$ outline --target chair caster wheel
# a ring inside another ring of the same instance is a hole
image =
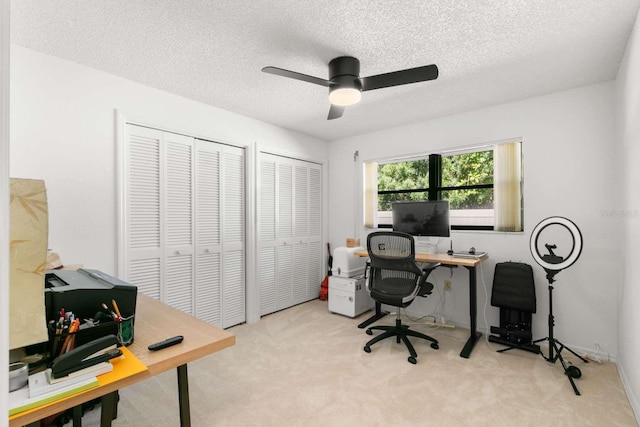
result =
[[[566,369],[565,373],[569,376],[576,379],[581,377],[581,371],[578,367],[574,366],[570,366]]]
[[[373,335],[373,333],[371,329],[370,328],[366,330],[366,334],[369,335]]]
[[[410,363],[415,365],[417,362],[416,358],[412,357],[409,357],[408,360]]]
[[[370,353],[371,352],[371,348],[369,346],[365,346],[364,349],[364,350],[366,353]]]
[[[439,347],[438,343],[431,343],[431,348],[436,349],[436,350],[440,348]]]

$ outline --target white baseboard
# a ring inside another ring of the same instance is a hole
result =
[[[640,402],[637,397],[634,393],[624,369],[623,363],[621,363],[616,365],[623,384],[626,394],[631,406],[635,416],[636,420],[640,425]]]

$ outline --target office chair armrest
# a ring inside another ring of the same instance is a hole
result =
[[[431,294],[434,287],[433,283],[428,282],[424,281],[426,282],[421,282],[419,290],[417,295],[423,297]]]
[[[434,287],[430,282],[427,282],[427,278],[432,270],[427,269],[423,269],[422,274],[419,280],[419,289],[417,295],[423,297],[431,294]]]
[[[427,273],[427,275],[431,273],[434,269],[442,265],[440,264],[442,263],[436,262],[434,263],[424,263],[420,264],[422,267],[422,271]]]
[[[427,277],[431,274],[431,272],[441,265],[441,263],[426,263],[428,264],[423,264],[422,273],[421,277],[420,282],[426,282]]]
[[[417,294],[420,296],[430,295],[434,287],[432,283],[426,281],[428,277],[433,270],[441,265],[440,263],[428,263],[422,270],[421,276],[419,280],[419,285],[420,289]]]
[[[370,293],[369,278],[371,266],[370,260],[368,259],[367,259],[364,272],[364,280],[366,289],[368,293]]]

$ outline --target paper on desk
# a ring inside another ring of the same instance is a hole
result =
[[[8,405],[9,409],[9,416],[46,404],[56,401],[80,392],[86,390],[99,386],[98,379],[94,376],[80,382],[69,385],[65,385],[65,387],[53,390],[34,397],[29,397],[29,387],[27,386],[9,393]]]
[[[80,383],[88,379],[93,378],[113,370],[113,366],[107,361],[73,373],[66,377],[55,379],[52,378],[50,368],[40,372],[30,375],[28,381],[29,393],[29,397],[35,397],[50,392],[61,389],[74,384]]]
[[[123,346],[118,348],[122,351],[123,355],[110,360],[113,366],[113,370],[98,377],[98,380],[101,386],[114,382],[118,380],[132,376],[147,370],[147,367],[127,348]]]
[[[119,347],[124,355],[110,360],[113,366],[113,370],[98,377],[93,377],[82,382],[69,386],[69,391],[65,388],[41,395],[34,398],[29,398],[29,390],[28,385],[9,394],[9,414],[10,416],[62,399],[80,392],[86,390],[99,386],[104,386],[113,382],[133,376],[147,370],[147,367],[125,347]]]

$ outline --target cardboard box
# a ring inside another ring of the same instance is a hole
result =
[[[346,247],[351,248],[357,247],[360,246],[360,239],[358,238],[347,238],[346,241]]]
[[[45,316],[45,305],[43,295],[44,273],[46,265],[48,242],[48,208],[45,182],[41,180],[10,178],[10,223],[9,227],[10,237],[9,284],[9,350],[47,341],[47,320]]]

